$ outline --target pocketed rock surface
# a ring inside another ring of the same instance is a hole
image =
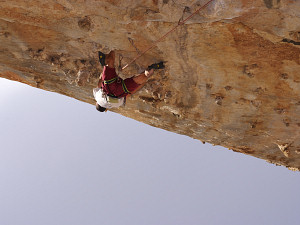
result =
[[[300,170],[300,69],[299,61],[300,45],[300,0],[214,0],[209,6],[177,29],[120,74],[124,78],[137,74],[154,62],[166,61],[166,68],[155,73],[144,88],[128,99],[126,107],[113,111],[147,124],[217,145],[223,146],[234,151],[257,157],[276,164],[285,166],[292,170]],[[119,67],[119,55],[122,67],[164,34],[177,25],[180,18],[186,18],[207,2],[203,0],[194,1],[176,0],[104,0],[100,1],[92,0],[34,0],[27,1],[12,0],[0,2],[0,76],[46,90],[66,95],[94,105],[92,91],[102,70],[97,59],[97,51],[109,52],[114,49],[117,54],[116,67]]]

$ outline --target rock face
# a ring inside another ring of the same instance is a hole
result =
[[[250,155],[296,170],[300,170],[300,65],[299,61],[300,45],[300,0],[214,0],[209,6],[173,32],[153,49],[148,52],[120,74],[124,78],[139,73],[149,65],[160,60],[166,61],[166,69],[156,73],[142,90],[128,100],[126,107],[114,111],[116,112],[154,126],[184,135]],[[97,84],[97,79],[102,70],[97,59],[97,51],[101,50],[107,53],[114,49],[123,66],[164,34],[177,25],[180,18],[186,18],[208,0],[139,0],[101,0],[39,0],[31,1],[11,0],[0,2],[0,75],[5,78],[25,83],[35,87],[63,94],[94,105],[91,89]],[[116,66],[120,64],[118,59]]]

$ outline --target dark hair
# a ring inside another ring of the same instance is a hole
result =
[[[101,112],[105,112],[106,110],[107,109],[101,106],[97,103],[96,104],[96,109]]]

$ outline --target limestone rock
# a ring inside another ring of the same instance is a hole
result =
[[[300,43],[300,2],[296,0],[214,0],[210,5],[172,33],[165,39],[120,74],[124,78],[138,73],[154,62],[167,61],[165,70],[156,73],[145,87],[128,101],[126,108],[114,110],[123,115],[151,125],[217,145],[223,146],[238,152],[251,155],[296,170],[300,170],[300,67],[299,63]],[[97,51],[115,50],[124,59],[120,62],[123,66],[164,34],[177,25],[180,18],[186,18],[208,0],[143,0],[139,1],[129,0],[118,1],[114,0],[51,0],[47,1],[39,0],[31,1],[11,0],[1,2],[0,19],[0,75],[5,78],[25,83],[35,87],[63,94],[93,104],[92,89],[97,83],[97,79],[102,70],[97,59]]]

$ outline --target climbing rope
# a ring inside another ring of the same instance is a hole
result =
[[[164,35],[155,41],[152,45],[142,52],[136,57],[122,68],[122,70],[126,69],[126,68],[147,52],[153,48],[160,42],[166,38],[169,34],[176,30],[179,26],[183,25],[195,15],[200,11],[207,7],[213,0],[209,0],[206,4],[202,6],[193,13],[188,17],[184,20],[180,19],[177,25],[169,31]],[[185,9],[186,11],[186,8]]]

